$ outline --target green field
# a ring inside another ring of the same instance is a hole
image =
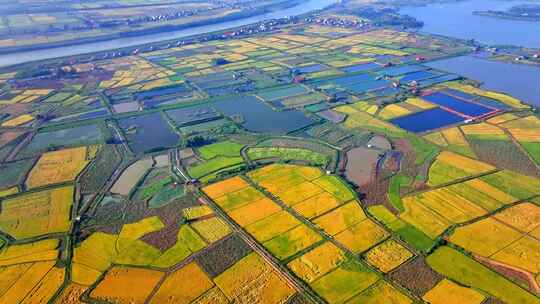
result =
[[[456,250],[449,247],[444,246],[439,248],[432,254],[427,257],[427,262],[434,270],[447,277],[465,286],[470,286],[473,288],[483,291],[496,297],[507,303],[521,303],[525,304],[540,303],[539,299],[530,293],[489,269]]]

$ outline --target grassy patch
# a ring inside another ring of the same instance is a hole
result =
[[[411,185],[412,179],[408,176],[403,175],[399,174],[401,175],[396,175],[391,178],[389,185],[388,194],[388,198],[390,202],[395,208],[401,212],[405,211],[401,197],[400,192],[401,188]]]

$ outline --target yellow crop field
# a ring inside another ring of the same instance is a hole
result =
[[[236,191],[248,186],[247,182],[245,182],[242,178],[237,176],[223,181],[221,181],[205,187],[202,189],[204,193],[210,197],[210,198],[215,199],[224,195],[230,192]]]
[[[85,286],[89,286],[96,282],[100,276],[101,276],[102,272],[87,266],[83,264],[76,263],[72,263],[72,271],[71,273],[73,282]]]
[[[535,228],[540,226],[540,207],[534,204],[526,202],[509,208],[502,211],[494,215],[496,219],[505,223],[525,233],[527,233],[534,230]]]
[[[376,283],[379,279],[378,275],[373,272],[366,266],[362,263],[352,259],[346,259],[341,263],[339,267],[333,270],[310,284],[313,290],[318,293],[321,297],[329,303],[345,303],[347,300]]]
[[[313,220],[313,223],[322,229],[327,233],[331,235],[334,235],[348,228],[349,227],[366,219],[366,216],[364,212],[357,201],[352,201],[336,209]]]
[[[292,187],[278,194],[278,198],[282,201],[288,206],[292,206],[320,193],[324,190],[312,182],[307,181]]]
[[[449,143],[447,141],[444,135],[440,132],[436,132],[428,134],[424,136],[423,137],[423,138],[439,146],[444,147],[448,146]]]
[[[245,227],[246,231],[248,231],[254,238],[260,242],[264,242],[301,224],[301,222],[289,213],[285,211],[281,211]]]
[[[29,174],[26,182],[27,188],[34,188],[47,185],[73,181],[89,162],[87,159],[87,147],[78,147],[80,148],[67,149],[58,151],[50,152],[43,154]]]
[[[383,280],[378,281],[378,282],[351,299],[346,303],[355,304],[382,304],[386,303],[399,304],[409,304],[413,302],[409,297],[398,290],[388,283]]]
[[[378,116],[383,119],[387,120],[402,116],[409,114],[411,111],[397,104],[390,104],[382,109],[379,113]]]
[[[293,168],[295,173],[299,174],[301,176],[306,179],[306,180],[311,181],[321,176],[323,173],[320,169],[316,167],[302,166],[294,166]]]
[[[461,132],[458,128],[452,128],[441,131],[442,134],[445,138],[448,143],[448,144],[455,145],[461,145],[468,146],[468,142],[467,141]]]
[[[518,119],[506,122],[502,124],[503,127],[509,129],[536,129],[540,128],[540,119],[533,115],[532,115]]]
[[[90,293],[90,297],[99,300],[117,303],[143,303],[150,294],[153,289],[164,275],[162,272],[146,269],[129,267],[123,267],[117,266],[109,270],[103,279]]]
[[[344,252],[336,246],[330,242],[327,242],[288,263],[287,266],[301,279],[309,283],[317,279],[338,266],[340,262],[344,260]]]
[[[224,303],[228,302],[228,300],[223,293],[218,287],[213,287],[200,297],[193,301],[193,304],[209,304],[220,303]]]
[[[249,186],[234,192],[230,192],[218,198],[214,199],[214,200],[222,209],[226,211],[230,210],[246,205],[251,202],[264,198],[264,194],[263,194],[254,187]]]
[[[253,281],[264,273],[272,271],[270,267],[257,253],[253,252],[243,258],[218,276],[214,278],[214,282],[229,299],[233,299],[240,295]]]
[[[78,263],[102,272],[109,268],[117,253],[115,248],[117,236],[103,233],[101,232],[96,232],[92,234],[77,247],[74,248],[73,262]]]
[[[57,239],[49,239],[47,240],[38,241],[26,244],[14,245],[9,246],[0,251],[0,266],[4,266],[13,265],[32,262],[56,260],[59,254],[58,250],[59,242]]]
[[[487,218],[466,226],[456,228],[455,232],[450,236],[449,240],[453,243],[464,248],[469,251],[473,252],[485,257],[488,257],[519,239],[522,235],[521,233],[492,218]]]
[[[479,174],[488,172],[496,168],[488,164],[447,151],[444,151],[439,154],[429,170],[428,177],[428,185],[434,186],[453,181],[457,179],[464,178],[474,174]]]
[[[274,202],[268,198],[264,198],[248,204],[244,206],[233,210],[228,213],[231,218],[241,226],[246,226],[269,216],[281,210],[281,207]]]
[[[437,106],[420,98],[412,97],[411,98],[407,98],[407,99],[405,102],[412,105],[417,107],[421,109],[429,109],[434,108]]]
[[[192,207],[189,207],[182,210],[183,216],[188,220],[192,220],[211,215],[213,212],[211,208],[207,206],[196,206]]]
[[[528,236],[524,236],[515,242],[495,253],[495,254],[490,257],[495,260],[527,271],[534,274],[538,274],[540,271],[540,240],[538,240]]]
[[[219,240],[232,232],[230,228],[221,218],[215,217],[212,218],[198,221],[191,223],[192,228],[198,232],[208,243],[212,243]]]
[[[3,127],[16,127],[25,124],[34,120],[35,119],[32,115],[26,114],[24,114],[4,122],[0,125]]]
[[[429,303],[436,304],[479,304],[483,302],[485,298],[482,294],[475,290],[465,287],[458,285],[447,279],[443,279],[432,289],[427,292],[422,298]]]
[[[69,285],[65,287],[56,300],[55,303],[60,304],[82,304],[85,303],[81,301],[80,298],[86,289],[88,287],[73,283],[70,283]]]
[[[43,262],[37,262],[32,264],[28,267],[24,268],[25,272],[20,272],[21,268],[16,272],[10,274],[16,274],[5,283],[11,283],[9,286],[5,286],[4,292],[0,297],[0,303],[21,303],[29,294],[47,275],[54,267],[55,261],[45,261]],[[37,304],[41,302],[33,302]]]
[[[116,243],[116,250],[120,252],[121,251],[125,250],[132,245],[133,242],[139,239],[143,236],[149,233],[153,232],[158,231],[164,228],[165,226],[157,216],[153,216],[151,217],[145,218],[137,222],[129,224],[125,224],[119,234]]]
[[[278,273],[273,271],[271,272],[267,272],[258,277],[246,287],[240,295],[233,299],[234,303],[246,304],[257,303],[286,303],[288,299],[290,299],[294,293],[294,290],[282,279]]]
[[[510,195],[506,192],[491,185],[480,179],[473,179],[462,183],[466,186],[476,190],[480,193],[489,197],[495,200],[500,203],[490,207],[487,203],[487,199],[477,200],[475,202],[486,209],[491,210],[496,209],[504,204],[512,203],[518,200],[518,199]],[[461,184],[451,185],[450,187],[453,191],[457,191],[462,185]],[[460,195],[465,196],[464,193]]]
[[[440,215],[436,213],[417,201],[416,197],[407,197],[402,200],[406,211],[400,214],[400,218],[419,229],[431,238],[435,238],[447,229],[452,224]]]
[[[181,262],[190,255],[206,247],[206,244],[196,232],[188,225],[182,225],[178,232],[177,238],[177,242],[172,247],[168,249],[152,262],[152,266],[163,268],[167,268],[177,264]]]
[[[306,225],[300,225],[284,233],[277,236],[263,244],[275,257],[282,260],[289,257],[298,252],[309,247],[323,238],[320,235]]]
[[[13,284],[18,281],[21,276],[32,266],[32,263],[26,263],[22,264],[18,264],[0,268],[0,297],[3,297]]]
[[[16,187],[7,188],[7,189],[0,190],[0,198],[11,195],[16,194],[19,192],[18,187],[14,186]]]
[[[417,201],[442,216],[450,222],[455,223],[463,222],[486,214],[488,211],[465,199],[461,196],[445,188],[440,188],[435,190],[425,192],[417,195],[416,197]]]
[[[396,241],[391,239],[373,248],[367,252],[365,256],[367,261],[372,265],[376,267],[383,272],[386,273],[396,268],[412,257],[413,255],[409,250],[402,245]]]
[[[498,127],[487,123],[483,122],[481,123],[465,125],[460,127],[463,132],[468,136],[472,136],[480,138],[502,140],[508,139],[507,135],[506,135],[502,129]]]
[[[511,113],[504,113],[504,114],[496,116],[487,120],[488,123],[495,124],[497,125],[505,122],[513,120],[519,118],[519,117]]]
[[[53,267],[42,279],[28,294],[21,303],[47,303],[55,294],[58,289],[62,286],[64,279],[65,273],[65,269],[61,268]]]
[[[176,303],[180,304],[184,303],[188,304],[200,296],[212,287],[213,283],[194,261],[185,266],[168,276],[163,282],[149,303]]]
[[[327,192],[323,192],[293,206],[293,209],[304,217],[310,219],[318,216],[323,214],[328,211],[340,205],[341,204],[334,196]]]
[[[521,129],[516,128],[512,129],[508,129],[508,130],[512,135],[515,139],[521,142],[540,142],[540,128],[530,129]]]
[[[339,233],[334,236],[335,240],[336,240],[355,253],[359,253],[363,252],[371,247],[377,243],[383,240],[388,237],[389,233],[371,220],[366,218],[365,220],[352,226],[345,230]]]
[[[73,199],[73,186],[67,186],[49,190],[45,190],[32,193],[22,194],[6,200],[1,203],[0,224],[0,229],[18,239],[29,238],[45,234],[65,232],[69,230],[70,224],[70,212]]]

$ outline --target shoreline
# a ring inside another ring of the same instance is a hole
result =
[[[157,47],[175,43],[181,40],[188,40],[203,39],[210,36],[217,35],[221,35],[227,32],[240,30],[241,28],[251,27],[261,23],[276,20],[281,20],[291,16],[285,14],[279,17],[270,16],[266,18],[243,24],[227,26],[226,23],[231,23],[240,22],[245,19],[256,18],[270,14],[276,14],[282,11],[300,6],[302,3],[282,10],[273,11],[253,16],[198,26],[191,26],[183,29],[172,31],[158,32],[146,35],[126,36],[116,39],[101,39],[97,40],[93,37],[91,41],[69,45],[55,46],[56,47],[45,46],[32,50],[7,53],[0,53],[0,72],[8,71],[21,68],[28,65],[43,64],[51,62],[56,62],[70,58],[75,60],[87,56],[94,56],[105,53],[131,51],[147,47]],[[116,46],[106,47],[96,50],[80,50],[73,54],[61,54],[53,57],[47,58],[47,54],[40,56],[44,58],[33,58],[40,57],[39,53],[35,56],[32,52],[44,52],[48,50],[53,53],[59,49],[65,49],[71,46],[81,48],[86,45],[88,48],[92,44],[99,44],[100,42],[119,43],[119,39],[136,39],[146,37],[152,41],[151,35],[165,35],[169,33],[174,36],[175,32],[187,31],[186,35],[178,35],[178,37],[159,39],[154,40],[156,41],[127,42],[125,46]],[[291,17],[301,18],[332,7],[338,3],[333,1],[326,1],[317,7],[305,12],[293,16]],[[197,27],[204,27],[211,26],[219,27],[216,29],[211,29],[197,33],[189,33],[189,31],[197,31]],[[18,54],[24,56],[19,62],[11,63],[9,57],[17,57]],[[219,28],[220,23],[227,27]]]

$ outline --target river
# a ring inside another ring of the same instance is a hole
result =
[[[202,26],[194,27],[182,30],[165,32],[131,37],[121,38],[97,42],[85,43],[70,46],[58,47],[54,47],[45,49],[4,54],[0,55],[0,67],[4,67],[12,65],[60,57],[77,55],[139,45],[167,40],[182,38],[195,35],[214,32],[255,23],[266,20],[283,18],[289,16],[294,16],[304,14],[316,10],[322,9],[335,3],[337,0],[309,0],[300,5],[282,10],[269,13],[236,20]]]
[[[470,56],[461,56],[453,58],[435,61],[427,64],[428,66],[454,73],[462,75],[468,78],[480,81],[483,83],[482,87],[488,89],[506,93],[532,105],[540,106],[540,86],[537,84],[540,79],[540,68],[532,66],[495,61],[491,61],[486,59]]]
[[[513,6],[522,4],[531,3],[524,1],[477,0],[470,0],[456,2],[431,4],[420,7],[406,7],[401,9],[400,12],[414,17],[424,22],[424,26],[421,31],[424,32],[459,38],[466,39],[474,39],[482,43],[493,45],[514,45],[535,48],[540,48],[540,22],[524,21],[503,19],[484,16],[473,15],[472,12],[479,10],[505,10]]]

